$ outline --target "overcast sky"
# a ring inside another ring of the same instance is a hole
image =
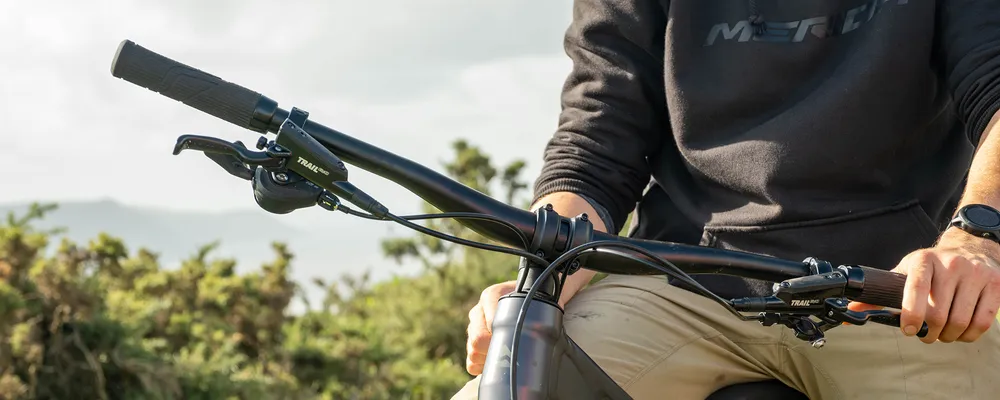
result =
[[[0,105],[6,122],[0,156],[10,174],[0,189],[0,202],[109,198],[133,205],[199,210],[252,209],[256,207],[246,183],[229,176],[205,158],[194,153],[170,154],[177,136],[189,132],[254,143],[256,135],[110,75],[110,65],[118,43],[126,38],[163,55],[265,94],[287,109],[294,105],[311,112],[311,119],[440,170],[440,163],[450,155],[449,142],[461,137],[486,148],[501,164],[518,157],[527,160],[530,180],[537,174],[543,145],[556,127],[560,87],[571,64],[562,51],[562,36],[571,18],[571,0],[462,1],[458,0],[308,1],[211,0],[129,1],[38,1],[2,1],[0,14]],[[416,210],[417,198],[354,167],[351,180],[398,212]],[[311,211],[281,218],[298,223],[307,221]]]

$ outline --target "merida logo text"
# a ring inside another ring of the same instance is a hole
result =
[[[859,28],[870,21],[890,2],[894,5],[907,5],[909,0],[870,0],[866,3],[835,15],[823,16],[788,22],[774,22],[770,21],[766,22],[767,32],[756,36],[752,35],[753,29],[749,22],[744,20],[733,25],[722,23],[714,25],[711,29],[703,46],[712,46],[720,37],[724,40],[735,40],[741,43],[751,41],[786,43],[796,43],[804,41],[808,35],[821,39],[846,34]]]
[[[329,172],[315,165],[302,157],[298,157],[297,162],[313,172],[325,175],[329,175]]]

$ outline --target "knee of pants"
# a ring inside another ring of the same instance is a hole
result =
[[[565,320],[566,332],[607,374],[628,391],[631,386],[642,392],[660,387],[691,386],[685,393],[701,392],[709,388],[740,381],[766,378],[763,355],[770,361],[777,358],[769,353],[773,346],[755,346],[753,351],[764,349],[769,354],[759,355],[743,348],[734,341],[742,339],[749,343],[780,343],[780,329],[748,323],[735,318],[714,301],[671,285],[663,277],[644,277],[614,276],[582,292],[567,305]]]

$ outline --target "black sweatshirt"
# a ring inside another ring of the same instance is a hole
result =
[[[564,45],[574,67],[565,84],[558,130],[546,147],[542,172],[535,185],[536,198],[558,191],[576,192],[603,209],[611,229],[620,230],[629,212],[637,211],[629,235],[642,238],[721,247],[795,259],[814,256],[839,264],[861,264],[890,270],[910,250],[932,245],[958,201],[975,146],[990,119],[1000,107],[1000,0],[844,0],[576,0]],[[699,277],[706,286],[727,296],[770,293],[771,284],[725,277]]]

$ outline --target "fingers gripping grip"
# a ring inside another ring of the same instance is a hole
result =
[[[906,278],[906,275],[884,270],[862,266],[861,269],[864,273],[864,285],[859,296],[853,300],[869,304],[888,307],[892,308],[901,309],[902,300]]]
[[[263,132],[260,123],[254,123],[254,114],[259,102],[263,96],[261,94],[173,60],[142,47],[129,40],[124,40],[119,46],[111,67],[112,75],[180,102],[243,128]]]

